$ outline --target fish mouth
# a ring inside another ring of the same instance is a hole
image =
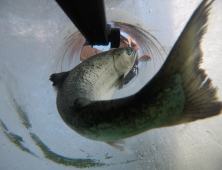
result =
[[[129,47],[125,47],[125,48],[127,55],[132,56],[134,56],[130,58],[134,61],[134,62],[131,63],[133,63],[132,67],[134,64],[137,57],[137,50],[135,48]]]
[[[133,66],[137,57],[137,52],[134,48],[130,47],[126,47],[121,49],[119,47],[120,53],[115,56],[115,55],[113,56],[114,62],[114,66],[117,71],[122,75],[122,74],[126,75],[130,70]]]
[[[131,47],[126,47],[126,49],[125,49],[127,54],[130,56],[132,65],[130,67],[132,68],[134,64],[137,57],[137,53],[138,53],[136,49]],[[126,68],[128,68],[127,66]]]
[[[125,47],[125,49],[128,55],[130,56],[131,55],[135,55],[137,53],[136,49],[135,49],[131,47]]]

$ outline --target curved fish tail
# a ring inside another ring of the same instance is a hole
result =
[[[174,125],[178,124],[206,118],[220,114],[222,109],[222,102],[218,101],[217,94],[217,88],[214,87],[210,78],[207,78],[207,75],[204,70],[199,67],[202,61],[202,51],[200,46],[202,38],[206,31],[207,26],[206,25],[208,18],[209,12],[213,1],[204,0],[196,10],[180,36],[170,54],[161,71],[163,75],[167,76],[172,75],[179,72],[181,76],[183,82],[183,86],[185,93],[186,99],[186,103],[183,111],[178,119],[167,123],[167,125]]]

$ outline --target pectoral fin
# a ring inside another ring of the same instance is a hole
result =
[[[86,98],[77,98],[74,102],[73,106],[75,110],[76,109],[79,110],[84,107],[85,107],[91,103],[91,100],[90,100]]]
[[[57,90],[61,87],[64,81],[68,75],[69,74],[69,70],[68,72],[56,73],[51,75],[49,80],[53,82],[53,85],[56,89]]]
[[[119,79],[119,83],[118,88],[119,90],[123,88],[124,83],[125,79],[123,74]]]

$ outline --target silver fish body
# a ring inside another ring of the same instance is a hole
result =
[[[203,1],[196,10],[177,41],[165,62],[159,71],[140,91],[133,95],[128,97],[114,100],[92,101],[86,94],[86,98],[77,98],[74,103],[74,106],[68,120],[67,118],[68,123],[76,132],[85,137],[94,140],[108,142],[108,143],[136,135],[151,129],[191,122],[200,119],[202,119],[221,114],[222,104],[217,98],[217,89],[213,86],[210,78],[208,78],[204,70],[199,67],[199,65],[202,60],[202,53],[200,45],[201,40],[206,30],[206,24],[212,2],[214,1],[203,0]]]

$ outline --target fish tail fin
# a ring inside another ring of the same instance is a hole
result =
[[[202,51],[200,46],[202,38],[206,31],[207,26],[206,25],[208,18],[209,13],[213,0],[203,0],[192,16],[190,20],[183,31],[169,55],[169,56],[163,66],[160,74],[166,76],[170,76],[179,73],[181,76],[184,90],[186,98],[186,103],[183,111],[180,115],[180,117],[167,123],[167,125],[174,125],[184,123],[217,115],[221,113],[222,107],[222,102],[218,101],[217,94],[217,88],[214,87],[210,78],[208,78],[204,70],[199,67],[202,62]]]
[[[217,88],[213,87],[212,82],[211,84],[211,79],[208,78],[203,84],[196,92],[190,93],[189,97],[188,95],[187,97],[187,101],[184,109],[179,121],[182,123],[187,122],[193,121],[206,118],[220,114],[222,110],[222,102],[218,101],[217,95]]]
[[[116,141],[106,142],[106,143],[115,149],[125,153],[129,153],[128,154],[132,152],[129,148],[125,146],[125,141],[123,140],[120,140]]]
[[[53,86],[54,86],[56,90],[60,90],[59,89],[62,85],[67,76],[68,76],[69,72],[68,70],[68,72],[56,73],[55,73],[51,75],[49,80],[53,82]]]

